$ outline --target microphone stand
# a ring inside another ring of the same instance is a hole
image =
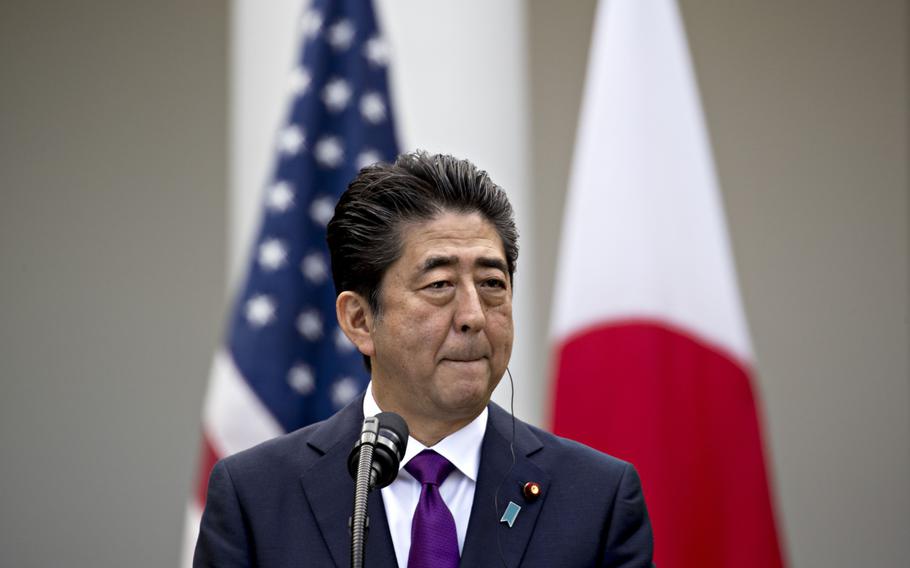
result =
[[[369,491],[375,480],[375,472],[372,467],[374,448],[378,438],[379,422],[374,416],[365,420],[360,440],[360,451],[355,482],[354,508],[350,522],[351,528],[351,568],[362,568],[364,561],[364,549],[369,526],[369,519],[367,515],[367,499]]]
[[[349,521],[351,533],[351,568],[362,568],[364,562],[365,544],[369,527],[369,519],[367,515],[368,494],[372,489],[386,487],[394,480],[398,473],[400,463],[405,453],[408,439],[408,428],[406,422],[399,415],[389,412],[382,412],[375,416],[365,418],[360,437],[350,455],[348,461],[348,469],[355,482],[354,509]]]

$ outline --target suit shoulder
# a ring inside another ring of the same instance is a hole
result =
[[[252,475],[260,475],[266,472],[275,471],[300,471],[305,468],[308,461],[318,454],[306,444],[312,436],[326,421],[310,424],[303,428],[273,438],[219,460],[226,467],[233,477]]]
[[[515,436],[516,448],[520,448],[534,462],[548,469],[561,471],[567,468],[580,468],[584,471],[589,471],[602,474],[606,473],[621,476],[629,469],[634,469],[630,463],[590,447],[577,441],[562,437],[515,418]],[[494,403],[489,404],[490,415],[490,424],[507,444],[511,436],[512,415]]]
[[[298,475],[308,469],[322,456],[340,444],[349,442],[352,448],[358,432],[358,428],[362,421],[362,396],[327,419],[274,438],[261,443],[222,460],[231,471],[248,472],[261,475],[266,468],[297,472]]]
[[[531,432],[540,440],[542,447],[539,456],[547,462],[565,468],[570,468],[576,476],[586,474],[622,477],[628,468],[634,468],[630,463],[571,439],[558,436],[534,426],[527,425]]]

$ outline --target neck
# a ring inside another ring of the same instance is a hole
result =
[[[472,418],[450,423],[441,423],[437,420],[426,421],[422,421],[418,418],[407,416],[403,413],[399,413],[404,417],[409,426],[410,432],[410,436],[422,443],[424,446],[431,447],[449,435],[459,430],[471,422],[475,418]]]
[[[429,415],[415,411],[395,402],[393,397],[385,396],[381,389],[373,382],[372,396],[382,412],[393,412],[400,415],[407,423],[410,437],[420,442],[425,446],[429,447],[433,446],[446,437],[469,424],[483,411],[483,407],[476,412],[458,417],[444,418],[437,415]]]

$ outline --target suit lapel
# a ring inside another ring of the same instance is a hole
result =
[[[499,563],[500,549],[506,566],[513,567],[520,564],[547,494],[550,477],[527,458],[542,448],[542,444],[525,424],[516,421],[515,442],[515,464],[513,468],[509,444],[512,434],[512,417],[495,404],[490,404],[490,418],[482,446],[480,467],[473,505],[461,561],[462,566],[489,565],[494,562]],[[522,492],[524,484],[530,481],[537,482],[543,490],[541,496],[533,501],[526,500]],[[512,526],[500,521],[510,501],[521,508]],[[493,504],[498,489],[498,503]]]
[[[352,511],[354,484],[347,470],[347,458],[359,432],[363,419],[361,397],[324,423],[312,436],[308,445],[320,455],[312,466],[299,478],[319,529],[335,563],[340,568],[350,566],[350,534],[348,523]],[[368,511],[370,523],[365,552],[367,566],[388,566],[395,563],[395,556],[380,490],[373,490],[368,497]]]
[[[397,561],[381,494],[380,490],[374,489],[368,497],[369,529],[366,542],[365,553],[365,567],[397,567]],[[346,546],[345,566],[350,566],[350,547]],[[352,480],[351,500],[351,510],[353,507],[353,482]],[[350,542],[350,536],[348,532],[348,542]]]

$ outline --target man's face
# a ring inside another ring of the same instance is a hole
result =
[[[503,244],[495,228],[478,213],[464,214],[446,212],[429,221],[405,225],[402,235],[403,251],[401,257],[385,272],[380,289],[381,315],[373,323],[370,333],[375,351],[372,361],[372,376],[377,400],[384,409],[400,411],[406,416],[426,420],[454,421],[471,419],[482,411],[506,369],[510,357],[513,337],[512,296]]]

